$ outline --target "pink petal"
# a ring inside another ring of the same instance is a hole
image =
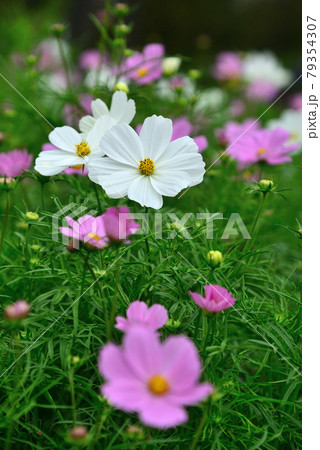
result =
[[[167,428],[176,426],[183,423],[187,422],[188,418],[187,412],[182,408],[171,404],[167,402],[165,398],[159,399],[154,398],[154,399],[147,407],[143,408],[139,415],[140,420],[146,425],[158,428]]]
[[[155,331],[162,327],[168,320],[168,314],[167,310],[163,306],[158,304],[153,304],[149,309],[146,314],[146,321],[151,328]]]
[[[214,391],[214,387],[209,383],[202,383],[192,387],[184,392],[174,393],[169,393],[168,398],[167,396],[169,402],[179,406],[186,405],[184,406],[190,405],[194,405],[202,401],[208,397]]]
[[[148,308],[146,303],[137,300],[130,304],[130,305],[127,310],[127,318],[131,321],[145,322],[145,316],[147,312]]]
[[[200,153],[206,149],[208,148],[208,142],[206,137],[201,135],[193,138],[198,147],[198,149],[199,153]]]
[[[151,396],[147,391],[144,384],[135,380],[127,380],[103,385],[101,389],[102,395],[114,406],[129,412],[136,412],[140,410],[150,403]]]
[[[101,374],[105,379],[110,380],[129,380],[133,378],[132,373],[125,360],[123,356],[123,351],[114,344],[111,343],[106,345],[100,350],[98,367]]]
[[[115,327],[116,328],[124,332],[127,332],[130,326],[128,320],[122,317],[118,316],[117,318],[116,316],[116,322],[117,320]]]
[[[195,301],[196,304],[202,308],[203,308],[204,302],[205,299],[199,294],[198,293],[189,291],[189,293],[194,301]]]

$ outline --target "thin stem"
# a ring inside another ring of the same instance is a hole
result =
[[[5,232],[8,220],[10,205],[10,195],[8,191],[7,195],[7,199],[5,211],[4,215],[4,219],[1,233],[0,242],[0,255],[2,251],[3,240],[4,241]]]
[[[72,90],[72,83],[71,76],[70,72],[69,67],[65,53],[62,43],[61,36],[57,37],[58,45],[61,58],[63,64],[66,77],[67,81],[67,84],[70,91]]]
[[[262,195],[263,195],[260,204],[258,211],[251,229],[250,232],[251,235],[253,235],[255,229],[260,216],[263,209],[266,196],[266,192],[263,192]]]
[[[44,209],[44,183],[42,182],[40,182],[41,186],[41,207],[43,211]]]
[[[150,248],[148,240],[148,235],[146,234],[145,238],[145,242],[146,246],[147,257],[149,257],[150,252]],[[149,211],[147,206],[145,209],[145,214],[148,215]],[[149,230],[147,230],[147,232],[148,234]],[[148,221],[147,221],[148,223],[150,222]]]
[[[190,447],[190,450],[195,450],[197,447],[197,445],[206,422],[207,416],[207,411],[208,410],[204,409],[203,415],[200,422],[197,430],[195,434],[194,438]]]
[[[76,412],[75,399],[74,380],[74,368],[73,365],[70,369],[70,375],[69,380],[70,384],[71,400],[72,406],[73,422],[73,426],[77,425],[76,424]]]
[[[111,312],[110,321],[108,332],[108,340],[112,340],[112,336],[113,324],[114,322],[117,309],[117,302],[119,283],[120,267],[120,263],[119,252],[117,248],[116,255],[116,260],[115,265],[116,263],[115,276],[114,296],[113,300]]]
[[[102,213],[102,209],[100,200],[98,191],[96,183],[92,182],[93,184],[94,189],[97,202],[98,207],[98,211],[100,215]]]

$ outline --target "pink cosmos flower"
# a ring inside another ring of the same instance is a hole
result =
[[[154,304],[149,309],[145,302],[139,301],[137,300],[130,304],[127,310],[127,319],[120,316],[116,317],[117,322],[115,326],[118,329],[124,332],[128,332],[132,327],[138,325],[136,324],[147,326],[151,331],[155,331],[162,327],[168,320],[168,313],[166,309],[162,305],[158,304]]]
[[[16,177],[22,174],[24,170],[28,170],[31,166],[33,157],[26,149],[22,150],[14,150],[7,153],[0,153],[0,175],[10,177]]]
[[[247,87],[246,94],[247,98],[255,102],[267,102],[273,100],[276,96],[280,89],[268,81],[262,80],[258,80],[253,82]]]
[[[80,54],[79,61],[79,65],[81,69],[86,70],[96,70],[98,69],[100,64],[102,65],[106,65],[108,61],[107,55],[102,55],[102,60],[99,50],[95,49],[89,49],[84,51]]]
[[[199,293],[189,291],[189,293],[197,305],[211,313],[217,313],[234,305],[235,300],[229,292],[224,288],[218,285],[205,285],[205,297],[202,297]]]
[[[4,311],[5,317],[10,320],[20,320],[28,316],[28,315],[30,311],[30,306],[28,302],[24,300],[18,300],[12,304],[7,306]]]
[[[105,212],[101,217],[104,224],[105,234],[110,241],[117,242],[121,242],[127,239],[128,236],[137,232],[140,227],[139,223],[133,220],[132,216],[130,215],[130,211],[127,207],[121,206],[118,209],[115,207],[108,208]],[[131,241],[126,241],[127,244]]]
[[[70,103],[66,103],[62,111],[63,116],[67,125],[73,126],[76,121],[77,123],[84,114],[84,112],[90,115],[91,111],[91,103],[94,99],[93,95],[87,94],[79,94],[79,100],[80,108],[75,105]]]
[[[66,169],[62,172],[62,173],[70,175],[76,174],[74,175],[84,175],[82,176],[88,175],[88,169],[86,168],[81,164],[79,165],[73,166]],[[58,150],[57,149],[57,148],[50,143],[46,143],[42,145],[42,151]]]
[[[289,104],[292,109],[298,110],[302,110],[302,93],[300,92],[296,92],[298,93],[293,94],[290,99]]]
[[[60,227],[59,229],[62,234],[71,238],[73,242],[73,248],[79,248],[79,241],[84,242],[90,248],[101,249],[107,246],[109,241],[106,235],[104,225],[104,220],[102,216],[94,217],[90,215],[85,215],[76,220],[68,216],[64,217],[70,227]]]
[[[260,161],[264,161],[271,165],[276,165],[291,161],[292,159],[288,154],[299,148],[299,143],[294,143],[288,146],[284,145],[290,140],[291,136],[289,132],[281,128],[276,128],[272,130],[259,129],[245,135],[232,145],[228,151],[229,155],[240,163],[246,165],[256,163]]]
[[[243,133],[245,135],[260,128],[260,123],[257,119],[249,118],[244,121],[240,123],[233,121],[227,122],[224,128],[220,129],[216,129],[216,134],[219,140],[222,145],[229,145],[236,141]]]
[[[165,52],[163,44],[152,43],[145,46],[142,53],[135,52],[133,56],[127,58],[124,63],[121,72],[129,79],[134,80],[137,84],[142,85],[148,84],[162,77],[162,60]]]
[[[221,81],[234,80],[240,78],[242,73],[242,62],[238,54],[234,52],[221,52],[218,56],[215,64],[212,68],[212,76]]]
[[[173,120],[173,131],[171,141],[187,136],[191,136],[193,131],[193,126],[185,116],[182,116]],[[203,135],[193,137],[193,139],[197,145],[199,153],[200,153],[208,148],[208,143],[207,138]],[[140,133],[142,126],[141,124],[136,127],[137,134],[141,134]]]
[[[158,428],[168,428],[187,422],[188,418],[185,406],[197,404],[209,396],[213,391],[213,386],[209,383],[199,383],[201,372],[201,362],[197,351],[192,341],[183,335],[170,337],[162,344],[158,335],[146,327],[136,325],[125,334],[123,347],[118,347],[110,342],[100,351],[99,360],[99,369],[102,376],[106,379],[107,383],[103,385],[101,391],[103,396],[114,406],[127,412],[137,412],[141,421],[146,425]]]
[[[239,99],[234,99],[236,100],[231,101],[230,105],[230,109],[229,109],[231,116],[236,117],[241,116],[245,111],[245,105],[243,101]]]

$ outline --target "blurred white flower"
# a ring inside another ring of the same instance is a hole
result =
[[[302,139],[302,112],[297,110],[290,109],[283,111],[279,118],[270,120],[267,124],[267,128],[271,129],[280,128],[284,129],[290,133],[291,137],[289,142],[292,143],[298,142],[301,147]]]
[[[158,96],[164,100],[173,101],[177,98],[181,97],[185,99],[189,99],[195,95],[195,84],[188,76],[178,74],[173,77],[169,79],[162,79],[157,83],[155,92]]]
[[[207,110],[212,111],[217,110],[223,104],[226,99],[226,95],[222,89],[216,88],[210,88],[202,91],[198,96],[197,101],[195,105],[195,111],[199,111],[198,112]]]
[[[243,76],[244,80],[250,83],[254,82],[258,80],[268,81],[276,87],[280,89],[288,85],[292,79],[292,75],[291,71],[281,66],[275,55],[270,52],[263,52],[257,53],[253,52],[246,55],[243,60]]]
[[[128,100],[126,92],[121,91],[117,91],[113,94],[112,98],[110,110],[104,102],[100,99],[93,100],[91,104],[92,116],[88,115],[81,118],[79,122],[79,128],[82,133],[83,137],[86,137],[89,132],[93,127],[98,119],[102,117],[111,119],[104,122],[107,127],[106,130],[119,123],[130,123],[134,116],[136,111],[135,102],[131,99]]]
[[[167,75],[172,75],[176,73],[179,69],[181,64],[181,58],[177,57],[165,57],[162,63],[162,69],[164,74]]]
[[[198,147],[192,139],[187,136],[171,141],[173,129],[172,120],[153,115],[145,120],[139,136],[129,125],[123,123],[115,126],[105,133],[101,141],[101,147],[107,158],[92,158],[89,169],[89,178],[96,168],[99,173],[98,178],[99,183],[105,190],[108,196],[112,198],[120,198],[128,195],[129,199],[136,201],[141,205],[158,209],[162,207],[163,201],[162,196],[174,197],[184,188],[198,184],[202,181],[205,170],[202,157],[198,152]]]

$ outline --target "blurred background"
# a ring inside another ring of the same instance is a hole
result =
[[[215,54],[222,50],[273,50],[284,62],[292,67],[298,73],[300,68],[302,4],[300,0],[196,0],[127,0],[132,9],[130,20],[134,25],[129,41],[130,46],[137,49],[150,42],[162,42],[165,46],[168,54],[180,54],[195,58],[197,63],[211,61]],[[104,9],[105,0],[14,0],[14,2],[1,2],[0,10],[1,38],[0,44],[2,56],[8,55],[14,47],[15,51],[32,51],[32,36],[39,38],[39,31],[46,35],[52,22],[61,22],[70,24],[69,37],[74,45],[80,49],[96,46],[99,36],[89,14]]]

